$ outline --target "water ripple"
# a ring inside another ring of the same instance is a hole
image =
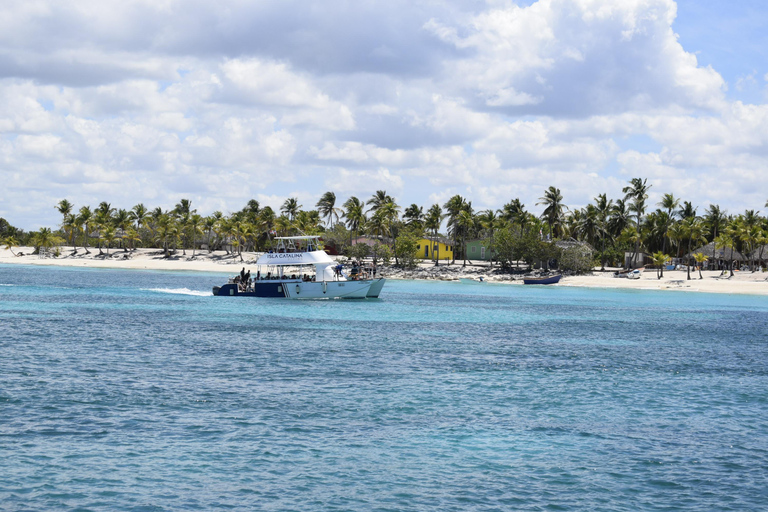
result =
[[[389,282],[381,301],[337,301],[221,300],[208,292],[220,277],[179,273],[8,268],[0,265],[0,282],[9,284],[0,295],[0,475],[0,510],[466,510],[759,510],[768,497],[764,467],[768,466],[768,304],[763,298],[513,287],[464,287],[447,283]]]

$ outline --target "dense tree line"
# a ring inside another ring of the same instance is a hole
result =
[[[454,247],[453,257],[467,263],[466,245],[469,240],[484,239],[492,250],[494,264],[509,266],[523,262],[530,264],[562,256],[551,242],[557,240],[573,240],[587,243],[593,248],[597,264],[615,266],[623,264],[625,252],[651,254],[660,263],[675,257],[679,258],[714,240],[713,251],[717,248],[753,255],[755,259],[762,258],[762,249],[768,242],[768,221],[755,210],[730,215],[717,205],[710,205],[702,211],[687,201],[666,193],[656,206],[648,203],[650,185],[642,178],[633,178],[624,189],[622,197],[612,198],[600,193],[584,208],[571,209],[564,203],[561,191],[553,185],[546,189],[535,205],[543,208],[539,215],[529,212],[519,199],[513,199],[501,208],[476,211],[466,197],[455,195],[442,205],[433,203],[428,209],[414,203],[404,209],[382,189],[366,200],[351,196],[340,205],[334,192],[325,192],[312,209],[305,209],[296,197],[287,198],[278,212],[252,199],[239,211],[226,215],[218,211],[206,216],[199,214],[188,199],[183,199],[171,210],[151,209],[140,203],[129,209],[119,209],[104,201],[96,207],[74,205],[64,198],[55,207],[63,218],[57,230],[43,228],[37,232],[24,233],[0,218],[0,234],[6,246],[31,245],[43,249],[68,244],[76,252],[108,254],[112,247],[127,253],[137,247],[154,247],[169,255],[190,250],[193,257],[202,245],[209,251],[223,250],[242,259],[242,252],[268,250],[275,236],[320,235],[342,253],[358,257],[371,256],[408,265],[414,262],[419,238],[434,240],[446,237]],[[352,244],[355,239],[364,235],[380,241],[372,247]]]

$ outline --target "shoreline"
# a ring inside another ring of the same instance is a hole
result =
[[[197,251],[195,257],[188,250],[186,256],[178,254],[166,259],[160,249],[138,249],[126,253],[121,249],[111,250],[109,255],[99,255],[98,250],[91,248],[88,256],[81,247],[77,255],[71,255],[72,248],[62,248],[62,256],[42,258],[31,254],[33,248],[21,247],[13,251],[24,256],[14,256],[9,250],[0,248],[0,264],[18,264],[83,268],[100,268],[138,270],[185,271],[234,274],[241,268],[254,266],[258,257],[258,253],[244,253],[242,262],[238,255],[227,254],[223,251],[207,252]],[[638,279],[614,278],[612,272],[595,272],[585,275],[565,276],[557,286],[593,288],[656,290],[755,295],[768,295],[768,272],[736,272],[732,278],[722,277],[720,271],[702,271],[703,279],[699,279],[699,271],[691,271],[691,281],[687,280],[687,271],[665,271],[664,279],[656,279],[656,270],[648,270]],[[452,265],[446,263],[436,267],[431,263],[421,263],[413,271],[389,267],[380,267],[381,276],[390,279],[437,280],[445,281],[474,280],[483,277],[485,283],[522,285],[522,275],[502,272],[485,264],[475,264],[464,267],[458,261]]]

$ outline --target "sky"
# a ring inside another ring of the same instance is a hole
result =
[[[703,209],[714,203],[731,213],[766,209],[768,166],[768,5],[756,0],[537,0],[374,1],[132,0],[5,0],[0,21],[0,216],[27,231],[60,224],[56,204],[65,197],[77,207],[108,201],[113,207],[129,209],[138,203],[170,209],[184,197],[202,214],[238,211],[252,198],[277,210],[289,196],[310,210],[325,191],[335,191],[339,205],[353,194],[364,200],[384,189],[404,208],[414,202],[426,208],[460,193],[478,210],[497,209],[517,197],[536,215],[544,208],[536,204],[548,186],[557,186],[570,209],[586,206],[600,192],[617,199],[632,177],[648,178],[652,207],[668,192]]]

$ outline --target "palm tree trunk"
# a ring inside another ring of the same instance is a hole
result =
[[[465,267],[466,265],[467,260],[466,255],[466,236],[467,235],[463,234],[462,239],[462,249],[463,265],[461,266]]]
[[[733,267],[733,261],[734,263],[733,256],[734,247],[732,244],[730,248],[731,249],[730,254],[730,261],[729,268],[731,278],[734,274]]]

